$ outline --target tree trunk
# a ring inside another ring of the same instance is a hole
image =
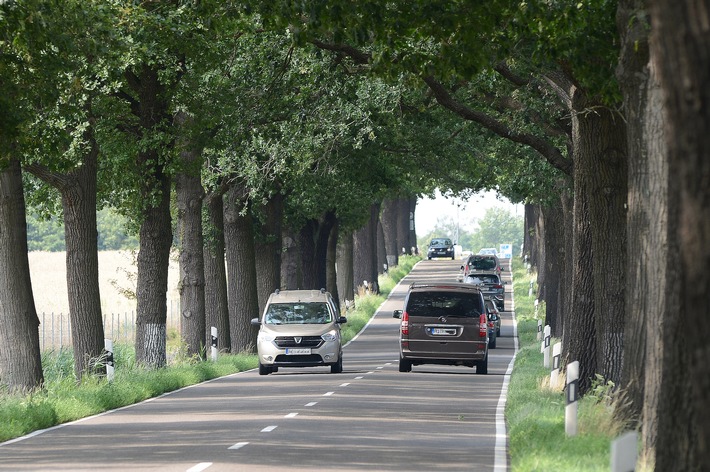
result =
[[[139,152],[136,166],[142,177],[141,195],[145,206],[143,212],[139,235],[140,239],[140,247],[137,262],[137,304],[135,348],[137,364],[160,369],[166,365],[166,329],[167,307],[166,299],[170,250],[172,243],[170,204],[171,181],[164,162],[157,150],[148,148]],[[158,72],[154,68],[144,64],[141,68],[140,78],[137,85],[140,107],[138,116],[141,129],[144,135],[163,132],[162,127],[171,120],[165,100],[165,90],[158,77]]]
[[[377,248],[377,226],[379,214],[379,204],[372,204],[370,208],[370,217],[365,225],[354,233],[353,258],[355,264],[353,268],[355,288],[357,294],[358,287],[362,287],[366,282],[372,293],[378,293]]]
[[[705,470],[710,462],[710,413],[707,406],[710,401],[710,344],[708,340],[710,333],[710,274],[707,269],[710,264],[710,135],[707,130],[710,119],[710,46],[709,9],[706,1],[677,2],[665,0],[650,0],[651,25],[650,54],[652,63],[657,67],[666,113],[665,123],[668,171],[668,253],[665,289],[679,295],[678,303],[665,303],[664,339],[660,393],[657,410],[658,420],[655,466],[657,470],[673,470],[696,471]]]
[[[299,256],[301,277],[298,289],[317,289],[317,280],[316,249],[315,236],[317,232],[317,221],[313,219],[309,219],[304,223],[299,232],[297,251]]]
[[[203,255],[205,270],[205,304],[206,328],[205,345],[211,342],[211,327],[216,327],[218,335],[217,347],[219,351],[231,352],[231,337],[230,333],[225,258],[224,223],[223,196],[220,191],[219,193],[211,193],[206,196],[204,203],[206,209],[208,222],[204,229],[204,248]]]
[[[251,319],[260,316],[257,290],[257,279],[255,261],[255,253],[253,227],[251,213],[247,211],[244,215],[240,214],[244,204],[244,190],[239,187],[234,187],[227,192],[224,202],[224,225],[228,288],[228,301],[230,317],[231,352],[236,353],[254,350],[257,331],[250,323]]]
[[[584,394],[591,386],[591,381],[597,371],[596,340],[596,333],[594,321],[594,291],[592,261],[593,257],[589,211],[587,172],[583,165],[578,165],[575,152],[575,164],[573,168],[574,194],[573,236],[572,273],[572,291],[570,315],[566,324],[562,342],[564,363],[579,361],[579,383],[580,393]],[[575,143],[575,151],[579,141],[578,136],[579,120],[573,119],[573,139]]]
[[[587,189],[593,259],[586,261],[588,269],[593,271],[594,303],[593,315],[595,324],[597,365],[596,373],[618,385],[621,379],[621,368],[623,360],[624,306],[626,277],[626,211],[628,188],[626,127],[622,117],[612,110],[589,100],[581,90],[577,89],[573,95],[573,127],[575,131],[575,166],[579,163],[581,168],[579,175]]]
[[[180,277],[179,284],[181,321],[180,325],[182,339],[186,343],[188,355],[206,358],[206,352],[205,274],[202,220],[202,206],[204,191],[201,182],[201,157],[199,149],[183,149],[179,155],[183,165],[182,170],[176,177],[177,219],[180,244],[179,249],[179,263]],[[177,120],[184,124],[184,119],[178,116]]]
[[[406,254],[407,255],[412,255],[413,251],[410,242],[410,198],[400,198],[396,200],[396,240],[398,256]],[[415,205],[416,207],[416,197],[414,197]]]
[[[340,235],[336,253],[337,277],[338,292],[340,295],[340,305],[345,306],[354,300],[354,274],[353,251],[354,235],[350,232]]]
[[[37,315],[33,296],[28,259],[26,213],[20,166],[18,160],[0,161],[3,167],[0,171],[0,384],[7,387],[10,392],[28,392],[41,386],[44,381],[41,360],[38,328],[40,323]]]
[[[80,380],[84,373],[105,373],[105,366],[100,360],[104,352],[104,332],[99,283],[97,215],[97,172],[98,147],[90,129],[84,134],[91,146],[79,165],[68,174],[60,174],[49,171],[46,167],[38,165],[28,165],[27,169],[34,175],[58,190],[61,195],[65,231],[67,287],[75,376]]]
[[[282,231],[282,247],[283,249],[281,257],[281,287],[286,290],[296,290],[300,285],[301,276],[300,267],[300,257],[298,247],[298,242],[299,236],[293,232],[292,228],[288,227],[284,227]]]
[[[414,254],[418,255],[419,253],[416,230],[415,220],[415,216],[417,197],[413,196],[409,198],[409,208],[408,212],[409,218],[409,230],[407,234],[408,246],[408,250],[407,254],[411,255]]]
[[[263,311],[270,294],[280,287],[281,279],[281,228],[283,213],[283,196],[279,193],[274,193],[260,211],[260,223],[257,230],[255,240],[255,251],[257,274],[257,289],[259,304],[259,312]]]
[[[336,216],[334,211],[327,211],[322,215],[317,228],[315,243],[315,261],[317,281],[316,289],[326,288],[328,283],[327,276],[328,269],[327,266],[327,260],[330,236],[337,222]]]
[[[662,289],[665,273],[664,258],[656,256],[666,245],[664,236],[667,226],[665,207],[667,189],[663,188],[666,171],[653,166],[666,163],[660,159],[663,135],[660,96],[649,69],[648,34],[650,27],[645,14],[645,0],[621,0],[618,7],[617,24],[620,32],[622,49],[617,74],[624,98],[624,113],[627,124],[628,170],[627,250],[629,255],[626,272],[627,287],[625,304],[626,322],[624,337],[624,358],[620,385],[626,401],[616,403],[615,415],[618,420],[629,422],[634,429],[640,421],[644,407],[645,376],[647,369],[654,383],[659,382],[661,339],[665,293]],[[646,428],[656,421],[649,417],[649,422],[642,422],[644,450],[649,454],[656,435]],[[646,355],[648,337],[654,347],[648,351],[650,355],[648,369]],[[655,159],[649,151],[651,144],[657,148]],[[649,100],[656,95],[656,105]],[[648,400],[655,405],[656,400]]]
[[[398,257],[401,250],[398,247],[398,223],[401,219],[398,211],[400,207],[398,199],[385,199],[382,205],[382,211],[380,217],[380,222],[382,227],[384,239],[385,261],[388,267],[394,267],[398,265]]]
[[[562,277],[565,262],[564,245],[564,223],[561,205],[559,199],[555,204],[541,208],[545,225],[544,243],[545,247],[545,284],[544,295],[546,314],[545,318],[546,324],[550,325],[553,337],[562,338],[562,311],[560,305],[560,291],[566,282]]]
[[[377,268],[378,274],[384,273],[387,269],[388,265],[387,254],[385,244],[384,230],[380,219],[378,217],[377,226],[377,233],[376,237],[377,247]]]
[[[340,300],[337,279],[337,268],[336,264],[337,256],[337,248],[339,223],[337,218],[328,236],[326,262],[326,290],[330,292],[338,307],[340,310]]]

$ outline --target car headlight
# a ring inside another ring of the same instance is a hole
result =
[[[328,332],[321,335],[321,337],[324,341],[328,342],[332,342],[338,340],[338,334],[336,330],[332,330]]]
[[[273,334],[261,331],[259,331],[257,338],[257,342],[270,342],[274,341],[275,337]]]

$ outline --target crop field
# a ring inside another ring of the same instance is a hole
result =
[[[29,252],[29,259],[31,279],[35,304],[40,321],[40,342],[43,349],[60,348],[71,344],[66,276],[66,252]],[[126,251],[101,251],[99,255],[99,282],[105,334],[107,338],[118,340],[132,339],[135,323],[136,300],[130,294],[135,294],[137,267],[136,254]],[[179,294],[177,290],[179,275],[179,268],[177,258],[172,256],[169,271],[167,300],[168,310],[168,326],[179,326]]]

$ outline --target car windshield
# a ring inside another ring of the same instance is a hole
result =
[[[470,283],[479,284],[500,284],[499,279],[496,275],[492,274],[476,274],[468,277]]]
[[[447,239],[433,239],[430,244],[432,246],[447,246],[452,245],[451,241]]]
[[[476,270],[496,270],[496,263],[495,259],[488,257],[476,257],[469,259],[468,263],[469,267],[470,267]]]
[[[439,317],[442,316],[477,317],[482,313],[483,309],[480,296],[478,292],[472,293],[453,291],[423,291],[419,292],[412,292],[409,296],[406,310],[409,316]]]
[[[273,303],[268,306],[265,316],[265,324],[326,324],[332,322],[333,318],[326,303],[320,302],[312,302],[310,303]]]

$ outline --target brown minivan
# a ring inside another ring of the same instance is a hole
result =
[[[395,310],[393,316],[400,319],[400,351],[399,372],[410,372],[413,365],[428,364],[459,365],[476,368],[477,374],[487,374],[488,366],[488,322],[482,292],[471,284],[440,282],[424,283],[418,282],[411,285],[405,300],[404,310]]]

